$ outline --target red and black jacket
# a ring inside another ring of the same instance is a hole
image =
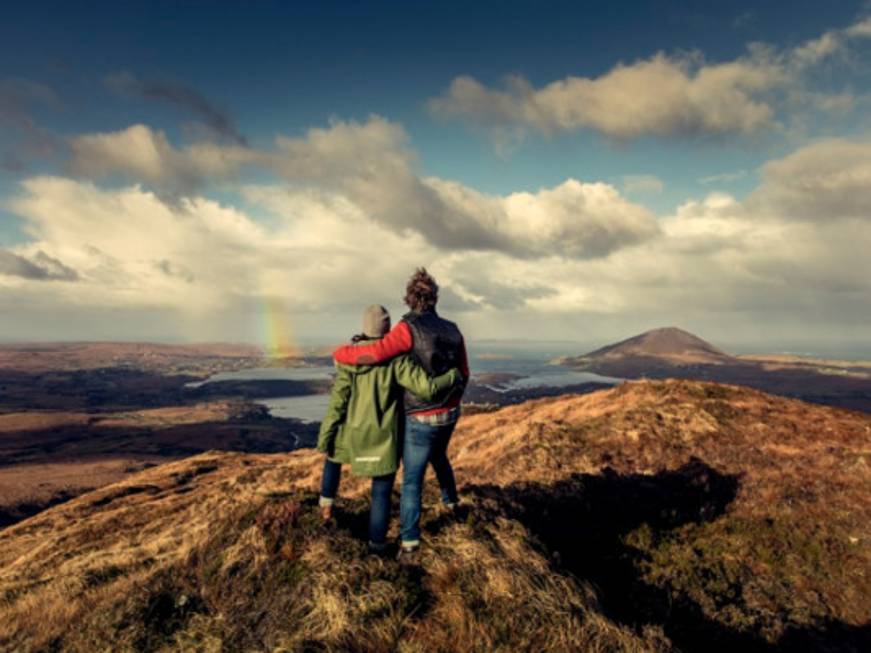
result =
[[[386,336],[370,344],[344,345],[334,351],[333,356],[336,362],[350,365],[383,363],[401,354],[410,353],[430,375],[439,375],[455,367],[459,369],[467,384],[469,377],[468,359],[462,334],[454,323],[441,318],[434,310],[422,313],[411,312],[404,316]],[[439,402],[428,402],[406,391],[405,412],[423,415],[443,412],[459,406],[465,384]]]

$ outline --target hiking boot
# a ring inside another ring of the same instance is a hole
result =
[[[368,546],[368,554],[380,557],[385,557],[388,551],[388,546],[387,542],[379,544],[369,541]]]
[[[399,564],[405,566],[420,566],[420,545],[409,546],[401,545],[397,557]]]
[[[465,522],[469,512],[469,507],[465,504],[454,503],[450,504],[442,504],[444,512],[448,517],[452,521],[459,523]]]

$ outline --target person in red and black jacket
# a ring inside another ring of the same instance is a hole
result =
[[[460,402],[469,378],[469,365],[463,337],[457,325],[437,315],[438,286],[435,280],[423,267],[416,271],[407,284],[405,302],[410,310],[384,338],[367,345],[345,345],[335,350],[333,355],[335,362],[350,365],[383,363],[401,354],[410,353],[430,375],[439,375],[455,367],[460,370],[464,380],[451,393],[437,401],[427,401],[406,391],[404,401],[406,417],[403,447],[403,477],[400,507],[401,539],[400,559],[414,560],[420,541],[420,522],[422,489],[427,463],[433,466],[441,488],[443,504],[455,512],[459,502],[453,470],[447,455],[448,444],[460,414]]]

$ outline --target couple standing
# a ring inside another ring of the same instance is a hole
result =
[[[413,561],[419,548],[422,488],[427,464],[433,465],[441,490],[443,504],[450,510],[457,511],[458,497],[453,471],[447,456],[447,447],[459,416],[462,395],[469,378],[469,369],[463,337],[456,325],[437,314],[438,284],[422,267],[409,280],[404,301],[411,311],[390,331],[390,317],[385,308],[376,305],[368,307],[364,314],[363,333],[333,353],[337,372],[325,418],[321,424],[317,449],[327,455],[324,465],[320,501],[321,513],[325,520],[331,519],[343,464],[350,464],[353,474],[372,477],[369,541],[370,552],[385,552],[392,489],[401,454],[403,465],[400,508],[401,534],[400,560]]]

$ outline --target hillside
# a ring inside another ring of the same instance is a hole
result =
[[[450,520],[436,508],[435,488],[429,483],[424,527],[427,539],[420,568],[401,568],[394,561],[364,556],[366,484],[347,476],[336,529],[322,529],[315,514],[319,456],[306,450],[285,454],[208,453],[141,471],[123,482],[89,493],[0,531],[0,650],[134,650],[573,651],[712,650],[863,651],[871,644],[871,466],[871,417],[776,397],[743,388],[688,381],[633,382],[592,394],[539,400],[463,419],[451,445],[456,472],[470,509],[463,521]]]
[[[746,386],[768,392],[822,404],[871,412],[871,366],[862,361],[841,361],[769,354],[732,356],[695,335],[674,327],[655,329],[582,355],[561,357],[555,363],[608,376],[627,379],[652,379],[683,378]]]

